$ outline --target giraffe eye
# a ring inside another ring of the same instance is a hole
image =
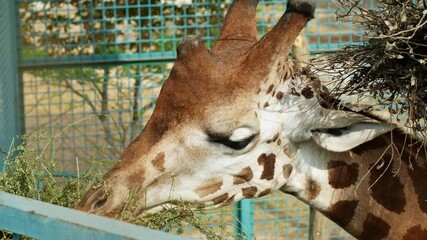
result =
[[[253,135],[245,139],[238,141],[233,141],[228,138],[218,138],[210,136],[210,141],[216,143],[218,143],[233,149],[236,150],[240,150],[244,149],[247,145],[249,145],[256,136],[256,134]]]
[[[209,141],[211,142],[218,143],[235,150],[241,150],[245,148],[247,146],[255,139],[258,134],[256,133],[247,128],[240,128],[235,130],[232,134],[233,135],[218,133],[208,133]]]

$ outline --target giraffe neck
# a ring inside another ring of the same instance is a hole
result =
[[[321,147],[313,141],[306,139],[295,139],[292,132],[281,133],[281,136],[290,136],[290,141],[282,140],[283,152],[291,159],[292,171],[287,168],[283,175],[288,176],[285,184],[280,190],[294,195],[317,209],[357,238],[373,240],[380,239],[427,239],[427,147],[399,130],[395,130],[382,135],[347,152],[331,152]],[[299,106],[297,101],[302,101],[299,95],[303,96],[307,106],[315,106],[316,99],[309,94],[304,94],[304,89],[297,88],[309,86],[316,92],[317,85],[309,85],[313,83],[305,74],[299,75],[291,65],[279,64],[277,76],[274,72],[265,86],[275,86],[265,96],[261,103],[264,108],[273,112],[285,107],[288,111],[278,111],[285,116],[283,122],[291,129],[290,125],[310,125],[310,119],[317,119],[302,110],[302,115],[291,115],[298,111],[277,103],[292,102],[291,106],[304,108],[304,105]],[[282,91],[286,93],[289,99],[284,100],[276,95]],[[291,76],[290,82],[276,81],[284,76]],[[291,99],[293,94],[298,94],[296,98]],[[305,136],[297,133],[297,136]],[[371,118],[375,116],[366,116]]]
[[[329,159],[319,159],[325,163],[320,169],[311,170],[311,175],[306,178],[306,190],[292,193],[297,197],[318,209],[329,218],[341,226],[358,239],[410,239],[414,240],[421,239],[427,239],[427,171],[426,146],[419,143],[415,143],[413,139],[397,131],[397,130],[379,137],[348,152],[342,153],[319,154]],[[287,191],[286,186],[282,190]]]

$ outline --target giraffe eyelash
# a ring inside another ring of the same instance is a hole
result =
[[[259,134],[253,134],[246,138],[238,141],[234,141],[230,140],[230,136],[218,133],[210,133],[209,135],[208,133],[209,141],[211,142],[221,144],[229,148],[236,150],[241,150],[248,146],[258,135]]]

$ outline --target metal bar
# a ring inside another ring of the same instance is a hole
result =
[[[244,199],[235,204],[235,238],[242,234],[246,237],[243,238],[249,240],[254,239],[254,207],[253,200],[251,199]]]
[[[0,148],[5,152],[9,149],[11,142],[15,139],[15,145],[19,145],[19,139],[18,139],[14,138],[23,134],[25,128],[24,123],[22,83],[18,71],[17,36],[18,36],[17,31],[19,28],[16,20],[19,15],[15,5],[15,1],[0,1],[0,24],[0,29],[7,34],[3,34],[0,40],[0,124],[0,132],[3,134],[0,138]],[[0,155],[0,171],[3,171],[3,160],[1,152]]]
[[[44,58],[28,60],[23,60],[19,65],[19,69],[21,70],[38,69],[55,68],[90,66],[120,65],[140,63],[172,62],[175,61],[176,56],[172,53],[162,53],[160,57],[160,54],[154,54],[154,57],[145,57],[147,56],[140,57],[132,56],[134,57],[116,55],[118,56],[107,56],[95,57],[91,56],[79,57],[68,57],[54,58],[48,59]],[[337,43],[331,48],[325,48],[318,45],[312,47],[311,53],[315,54],[326,53],[333,53],[339,50],[340,48]]]
[[[50,204],[10,194],[4,192],[0,192],[0,211],[2,215],[0,219],[0,229],[2,229],[33,238],[46,240],[55,239],[69,240],[80,239],[102,240],[125,239],[145,239],[168,240],[182,240],[187,238],[176,236],[127,223],[104,217],[94,215],[83,212]]]
[[[147,54],[119,55],[87,56],[64,57],[54,58],[36,58],[29,60],[23,60],[19,65],[20,70],[34,69],[58,68],[67,67],[96,66],[115,65],[141,63],[168,62],[172,62],[176,59],[175,53],[171,52],[165,53],[158,53],[160,54],[152,53]]]

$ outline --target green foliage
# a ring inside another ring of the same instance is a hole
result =
[[[43,152],[50,146],[54,148],[53,144],[55,139],[39,133],[28,135],[22,137],[22,144],[16,147],[12,145],[11,149],[7,152],[2,150],[4,165],[3,172],[0,173],[0,191],[7,192],[13,194],[46,202],[53,204],[71,208],[75,206],[78,201],[83,198],[86,191],[93,185],[106,184],[101,180],[102,172],[93,170],[97,166],[96,163],[92,165],[92,169],[88,169],[81,176],[78,172],[74,177],[55,177],[55,169],[57,162],[53,159],[46,159]],[[176,234],[182,234],[185,228],[191,226],[209,239],[215,240],[224,239],[223,235],[232,236],[233,233],[228,233],[224,231],[224,224],[215,222],[205,216],[205,212],[196,208],[192,205],[187,203],[177,203],[174,207],[166,208],[159,212],[150,214],[145,214],[138,216],[133,215],[133,204],[139,201],[133,196],[129,197],[127,207],[115,218],[154,229],[168,232]],[[31,147],[35,142],[46,141],[46,145],[41,153]],[[11,239],[11,234],[0,230],[0,239]],[[214,229],[212,224],[220,226]]]
[[[57,162],[54,160],[45,160],[42,155],[38,155],[35,149],[29,147],[34,141],[47,140],[49,139],[41,134],[35,134],[22,137],[22,144],[16,147],[12,147],[6,154],[3,159],[4,163],[4,168],[0,175],[0,191],[2,191],[21,196],[39,200],[66,207],[73,207],[78,200],[82,198],[88,187],[94,183],[100,181],[100,172],[96,172],[89,170],[82,175],[78,175],[73,178],[60,178],[54,177],[55,169]]]

